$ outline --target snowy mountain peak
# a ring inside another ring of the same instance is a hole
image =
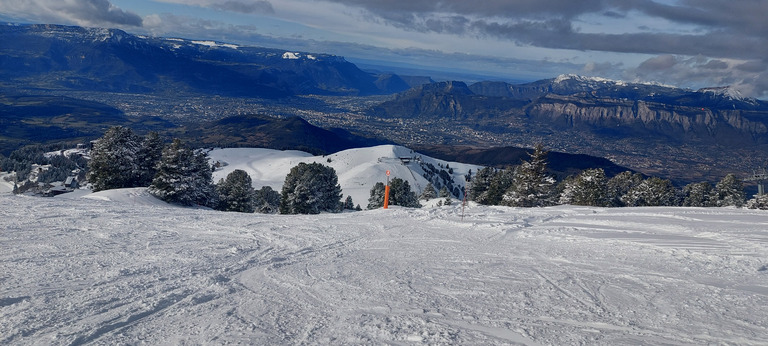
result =
[[[317,60],[317,57],[311,54],[305,54],[298,52],[285,52],[282,56],[283,59],[290,60],[308,59],[309,60]]]
[[[677,87],[657,82],[634,81],[630,82],[599,77],[593,77],[570,74],[563,74],[553,79],[553,84],[563,84],[569,82],[581,83],[593,87],[616,86],[627,87],[625,86],[638,85],[649,86],[678,89]]]
[[[713,94],[717,96],[721,96],[733,100],[746,101],[750,101],[752,98],[745,97],[740,91],[736,89],[731,86],[723,86],[721,87],[712,87],[699,89],[698,92],[705,93],[709,93]]]
[[[211,47],[218,47],[234,49],[238,49],[239,47],[238,45],[222,43],[217,42],[213,41],[190,41],[195,44],[200,45]]]
[[[626,85],[627,83],[623,81],[612,80],[610,79],[598,77],[591,77],[583,76],[572,74],[562,74],[554,79],[554,83],[560,84],[561,83],[572,80],[572,81],[584,83],[600,83],[607,84]]]

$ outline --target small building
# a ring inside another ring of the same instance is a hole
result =
[[[67,177],[64,183],[64,187],[68,189],[73,189],[71,190],[77,189],[79,188],[79,184],[77,180],[77,177],[73,176],[68,176],[70,177]]]

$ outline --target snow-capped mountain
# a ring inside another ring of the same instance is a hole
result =
[[[0,25],[0,77],[22,88],[29,88],[150,93],[189,91],[237,96],[266,97],[281,97],[296,94],[364,95],[396,92],[406,89],[401,85],[395,90],[379,89],[376,76],[362,71],[342,57],[330,55],[241,46],[222,42],[138,36],[115,29],[88,28],[56,25]]]
[[[761,101],[757,100],[757,99],[744,96],[740,91],[732,86],[725,86],[721,87],[714,87],[704,88],[697,90],[698,93],[711,94],[713,98],[718,98],[730,100],[734,102],[734,109],[736,106],[736,102],[750,104],[756,106],[760,106]]]

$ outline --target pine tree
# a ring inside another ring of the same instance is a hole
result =
[[[483,204],[488,204],[483,202],[483,196],[489,188],[493,178],[496,173],[494,168],[489,167],[485,167],[479,170],[478,170],[471,182],[468,192],[470,200]]]
[[[157,171],[157,167],[162,157],[162,152],[164,145],[162,138],[160,137],[158,133],[153,131],[147,134],[144,138],[137,153],[137,159],[138,169],[135,186],[148,186],[152,181]]]
[[[717,197],[716,205],[720,207],[731,206],[740,207],[744,205],[745,199],[745,195],[742,181],[733,174],[729,174],[717,183],[715,188]]]
[[[285,180],[281,194],[281,201],[279,209],[281,214],[317,214],[321,212],[338,212],[342,196],[337,174],[333,168],[317,163],[302,163],[292,168]]]
[[[423,191],[419,199],[424,200],[429,200],[437,197],[437,192],[436,192],[434,187],[431,182],[429,182]]]
[[[443,186],[440,190],[438,196],[442,198],[449,197],[450,195],[450,193],[447,187],[448,186]]]
[[[353,202],[352,197],[348,195],[343,205],[343,209],[346,210],[355,210],[355,206]]]
[[[561,195],[560,202],[564,204],[604,207],[609,205],[607,186],[607,179],[603,169],[587,169],[574,178],[570,179],[564,183],[565,187]]]
[[[619,207],[626,206],[625,199],[625,195],[631,190],[641,183],[642,183],[643,179],[642,175],[638,173],[633,173],[629,171],[626,171],[618,174],[609,180],[607,184],[608,196],[607,196],[610,202],[610,206]]]
[[[415,192],[411,191],[409,182],[400,178],[393,178],[390,182],[390,192],[389,201],[391,205],[396,205],[406,207],[420,208],[421,205]]]
[[[141,139],[127,127],[116,126],[107,130],[103,136],[96,141],[90,154],[91,158],[89,165],[88,180],[92,185],[94,191],[131,187],[135,186],[140,165],[138,155]]]
[[[368,204],[367,209],[374,209],[383,207],[385,192],[385,185],[381,182],[377,182],[370,191],[369,203]]]
[[[745,206],[749,209],[753,209],[768,210],[768,197],[767,193],[762,195],[755,195],[753,198],[746,202]]]
[[[255,209],[257,212],[267,214],[273,214],[278,212],[281,199],[280,194],[269,186],[265,186],[260,189],[255,191],[255,200],[254,198]]]
[[[252,186],[252,180],[248,173],[240,169],[236,169],[227,175],[216,187],[217,196],[218,196],[217,210],[241,212],[246,213],[253,213],[255,210],[255,191]]]
[[[500,205],[503,199],[504,193],[512,186],[514,173],[515,170],[512,166],[505,169],[495,172],[491,179],[487,190],[481,194],[476,198],[476,202],[486,205]]]
[[[564,179],[558,184],[557,189],[559,195],[558,204],[564,205],[573,204],[574,194],[576,187],[576,176],[569,176]]]
[[[512,183],[510,187],[504,194],[502,200],[503,205],[519,207],[537,207],[555,205],[555,179],[546,174],[547,158],[546,160],[547,153],[539,143],[530,155],[529,161],[524,161],[516,168],[512,177]]]
[[[715,200],[714,189],[710,183],[704,182],[698,183],[690,183],[683,188],[683,206],[694,207],[708,207],[716,205],[713,200]]]
[[[213,198],[212,171],[206,152],[196,152],[184,145],[179,139],[175,139],[172,144],[164,149],[157,173],[148,189],[149,193],[167,202],[189,206],[194,205],[209,205]]]
[[[656,177],[650,177],[631,189],[623,198],[624,203],[628,206],[672,206],[677,205],[677,196],[675,188],[669,180],[663,179]]]

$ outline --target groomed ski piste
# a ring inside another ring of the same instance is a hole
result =
[[[600,208],[565,206],[542,208],[489,207],[472,204],[463,209],[458,201],[449,207],[426,203],[423,209],[398,208],[315,215],[274,215],[231,213],[167,205],[138,188],[88,193],[84,191],[48,198],[0,194],[0,269],[0,344],[72,345],[93,344],[362,344],[605,345],[640,344],[698,345],[705,344],[766,345],[768,338],[768,212],[733,208]],[[257,160],[231,161],[227,167],[254,164]]]

